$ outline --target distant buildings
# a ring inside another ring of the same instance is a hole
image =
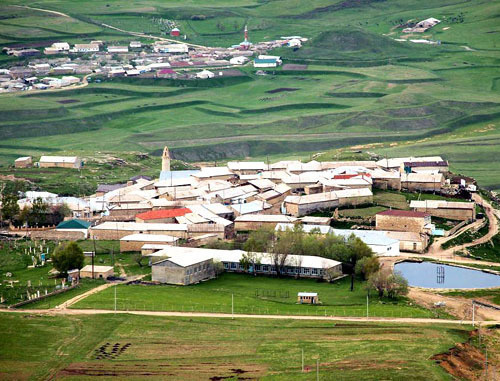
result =
[[[82,164],[81,160],[75,156],[68,157],[70,156],[42,156],[39,161],[39,167],[44,168],[51,168],[55,167],[66,168],[72,168],[77,169],[81,168]]]
[[[16,159],[14,163],[16,169],[17,168],[26,168],[31,167],[33,163],[32,161],[32,157],[31,156],[28,156],[24,157],[20,157]]]

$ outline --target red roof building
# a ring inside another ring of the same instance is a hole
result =
[[[159,223],[164,222],[166,223],[174,221],[175,217],[179,217],[193,212],[188,208],[176,208],[178,209],[155,210],[137,214],[136,217],[136,222],[150,222]]]
[[[170,35],[172,36],[176,36],[174,37],[180,36],[180,30],[177,28],[175,28],[171,30]]]

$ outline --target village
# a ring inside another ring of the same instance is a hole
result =
[[[91,197],[61,197],[56,194],[42,191],[27,191],[17,202],[20,211],[27,210],[42,202],[51,208],[64,206],[68,211],[67,216],[55,226],[25,223],[21,226],[11,226],[6,234],[39,242],[90,241],[94,242],[117,241],[121,253],[140,253],[152,269],[151,282],[184,285],[192,284],[216,277],[215,263],[220,261],[225,271],[250,272],[270,275],[282,273],[288,275],[324,279],[333,271],[342,273],[342,262],[318,256],[289,256],[278,266],[271,253],[259,253],[251,268],[244,265],[247,251],[239,249],[214,249],[218,242],[244,242],[253,232],[266,231],[284,232],[297,230],[317,237],[336,236],[348,241],[352,237],[359,239],[383,262],[393,263],[400,258],[417,255],[428,256],[431,243],[436,239],[450,239],[469,229],[480,230],[488,220],[483,209],[483,203],[473,179],[450,174],[448,162],[438,156],[426,157],[384,158],[377,161],[353,161],[319,162],[282,161],[273,163],[242,161],[232,161],[223,166],[205,166],[192,170],[171,170],[170,150],[165,146],[159,177],[155,179],[138,174],[126,183],[100,184]],[[351,221],[341,217],[344,210],[362,210],[374,204],[374,192],[407,192],[418,196],[399,209],[390,207],[373,215],[366,224],[355,218],[351,229],[339,228],[337,224]],[[15,159],[15,168],[37,167],[79,170],[84,162],[80,157],[44,156],[34,163],[32,156]],[[79,271],[81,277],[104,278],[115,276],[113,267],[87,265]],[[444,197],[435,199],[419,198],[425,194]]]
[[[241,43],[225,48],[200,46],[183,42],[178,28],[173,28],[170,32],[170,37],[179,40],[156,40],[152,43],[143,43],[139,41],[132,41],[125,45],[114,45],[98,40],[83,44],[75,44],[71,46],[66,42],[55,42],[42,49],[20,47],[3,49],[3,53],[23,59],[24,64],[19,64],[6,69],[0,69],[0,92],[7,92],[69,88],[88,83],[94,75],[97,82],[104,78],[127,77],[181,79],[207,79],[216,77],[239,76],[244,75],[237,68],[251,63],[256,68],[276,68],[282,64],[281,57],[273,55],[267,55],[268,51],[282,46],[297,49],[308,39],[300,36],[291,36],[276,40],[252,44],[249,40],[247,27],[245,26],[244,39]]]

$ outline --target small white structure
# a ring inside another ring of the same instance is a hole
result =
[[[197,73],[196,76],[197,78],[202,79],[207,79],[212,78],[216,75],[214,73],[208,70],[202,70],[202,71]]]
[[[142,47],[142,43],[139,41],[131,41],[129,45],[131,49],[132,48],[140,48]]]
[[[73,50],[75,52],[81,53],[92,52],[98,52],[99,50],[99,45],[97,44],[75,44]]]
[[[243,56],[238,56],[230,59],[230,64],[235,65],[242,65],[248,61],[248,58]]]
[[[109,46],[107,49],[108,52],[111,53],[128,53],[129,49],[128,50],[128,46]]]

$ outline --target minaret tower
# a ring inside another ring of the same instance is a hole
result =
[[[248,42],[248,32],[247,25],[245,25],[244,34],[244,41],[247,42]]]
[[[171,166],[170,165],[170,155],[169,150],[167,146],[165,146],[163,151],[162,160],[162,171],[170,171]]]

